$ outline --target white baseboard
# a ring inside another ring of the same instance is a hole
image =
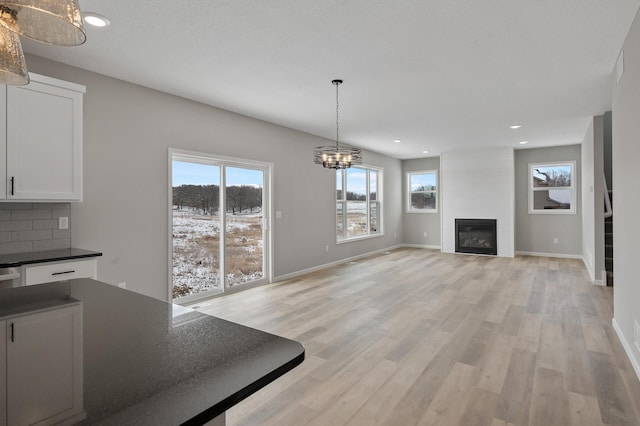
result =
[[[399,248],[407,247],[408,248],[416,248],[437,250],[441,250],[440,246],[409,244],[400,244],[366,253],[335,261],[290,273],[281,275],[274,277],[272,282],[276,282],[294,278],[300,276],[332,267],[349,262],[368,257],[389,251]]]
[[[630,361],[639,380],[640,380],[640,365],[639,361],[635,357],[631,346],[625,337],[617,323],[614,317],[612,320],[612,325]]]
[[[562,258],[583,260],[583,257],[580,255],[566,254],[552,253],[532,252],[520,251],[516,251],[515,254],[517,255],[534,256],[541,257]]]
[[[536,252],[516,251],[515,254],[517,255],[532,256],[542,257],[559,258],[573,259],[582,260],[583,263],[589,275],[591,281],[593,285],[606,286],[606,279],[604,282],[601,280],[597,280],[593,272],[582,255],[565,254]]]
[[[274,277],[273,282],[282,281],[325,269],[349,262],[368,257],[382,253],[399,248],[405,246],[401,244],[373,251],[327,263],[301,270],[286,274],[281,275]]]
[[[594,272],[589,265],[583,255],[581,257],[584,265],[589,275],[591,283],[594,285],[602,286],[603,285],[601,280],[597,280]]]
[[[441,250],[441,246],[430,245],[410,244],[403,244],[400,246],[410,248],[421,248],[428,249]]]

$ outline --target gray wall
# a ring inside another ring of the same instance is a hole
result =
[[[604,147],[604,168],[606,180],[609,189],[613,189],[612,186],[612,111],[609,111],[604,114],[604,120],[603,124],[604,128],[604,141],[603,139]]]
[[[561,147],[525,149],[515,151],[515,185],[516,189],[515,246],[516,252],[522,252],[578,256],[582,256],[581,221],[581,154],[580,145],[559,146]],[[528,214],[528,164],[540,162],[557,162],[559,161],[576,161],[575,181],[576,199],[576,214],[562,214],[558,215],[546,214]],[[558,238],[558,244],[553,243],[553,238]]]
[[[606,133],[606,116],[598,116],[593,118],[594,132],[594,162],[592,170],[594,182],[593,202],[588,206],[584,203],[585,209],[589,207],[593,213],[593,217],[594,221],[593,225],[595,254],[593,264],[594,278],[599,284],[606,285],[606,278],[602,283],[602,274],[605,269],[605,237],[604,214],[604,203],[605,187],[603,175],[605,172],[604,160],[605,156]]]
[[[594,158],[595,154],[594,128],[597,117],[593,117],[583,139],[581,145],[581,161],[582,169],[581,190],[582,196],[581,200],[582,212],[582,257],[592,280],[595,279],[594,265],[595,255],[595,205],[594,201],[595,197],[594,166],[595,162]],[[602,121],[600,116],[600,122]]]
[[[71,248],[71,220],[69,220],[69,229],[63,230],[58,229],[58,217],[70,217],[70,203],[22,203],[0,202],[0,254],[16,253]]]
[[[402,161],[402,196],[403,243],[408,244],[438,248],[441,246],[441,218],[440,213],[442,205],[442,196],[440,180],[440,157],[432,157],[428,158],[416,159]],[[425,170],[438,170],[438,213],[407,213],[407,172],[422,171]],[[423,237],[425,232],[427,232],[427,237]]]
[[[604,174],[604,160],[605,116],[595,116],[592,120],[581,145],[582,189],[582,256],[592,281],[598,284],[607,284],[602,282],[602,273],[605,267],[604,256],[604,182],[603,178]]]
[[[27,56],[30,71],[88,86],[84,101],[84,202],[72,204],[71,212],[74,223],[72,237],[74,246],[102,251],[104,255],[99,262],[99,279],[111,283],[127,282],[127,288],[161,299],[167,299],[168,223],[168,151],[170,147],[274,163],[273,211],[282,211],[282,219],[273,219],[274,277],[284,275],[400,244],[402,238],[401,181],[401,161],[369,152],[362,153],[367,164],[384,167],[384,236],[340,245],[335,244],[335,173],[312,163],[313,147],[329,143],[325,139],[202,104],[34,56]]]
[[[640,207],[640,168],[638,162],[640,158],[640,122],[638,115],[640,108],[640,12],[636,16],[623,46],[624,58],[624,73],[621,79],[617,82],[615,69],[612,76],[612,102],[613,112],[612,139],[613,143],[612,152],[613,165],[612,169],[614,193],[613,201],[614,239],[614,325],[623,344],[634,365],[636,372],[640,378],[640,352],[634,343],[634,321],[640,322],[640,282],[638,278],[638,241],[640,241],[640,229],[638,222]]]

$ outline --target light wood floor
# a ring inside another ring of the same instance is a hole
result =
[[[306,362],[227,412],[227,425],[448,425],[640,425],[640,385],[611,325],[612,311],[612,289],[588,285],[586,270],[578,260],[531,257],[501,258],[444,254],[426,249],[401,249],[286,281],[199,303],[201,311],[300,341],[306,348]]]

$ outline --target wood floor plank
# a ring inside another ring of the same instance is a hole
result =
[[[529,424],[529,417],[536,360],[536,354],[532,352],[517,348],[514,348],[512,354],[502,391],[500,397],[499,408],[496,417],[505,421],[520,425],[521,424]]]
[[[389,360],[383,359],[373,367],[375,370],[375,374],[366,374],[360,377],[360,379],[342,393],[337,400],[338,401],[320,412],[321,413],[308,423],[311,426],[320,426],[338,424],[345,424],[365,403],[389,378],[398,369],[398,364]]]
[[[564,382],[564,378],[561,372],[537,366],[535,374],[529,424],[534,425],[565,425],[569,423],[569,415],[568,398],[565,392],[563,392]]]
[[[509,342],[509,336],[501,334],[496,337],[493,343],[492,351],[487,362],[481,372],[481,377],[477,385],[478,388],[493,392],[499,395],[502,391],[504,382],[512,355],[512,346]]]
[[[585,396],[579,393],[572,392],[568,392],[568,399],[570,418],[570,424],[573,426],[602,426],[601,416],[598,404],[597,398]]]
[[[511,258],[451,255],[428,249],[401,248],[284,281],[197,303],[200,311],[300,341],[306,347],[305,363],[227,411],[228,426],[299,425],[415,425],[419,423],[452,426],[487,425],[495,426],[616,425],[640,425],[640,384],[612,326],[612,289],[591,285],[581,260],[522,256]]]
[[[597,392],[589,356],[584,344],[584,340],[569,337],[564,339],[562,343],[564,355],[565,390],[582,394],[586,396],[597,397]]]
[[[537,363],[539,366],[558,371],[564,371],[565,364],[564,347],[562,331],[561,325],[544,321],[542,324],[537,359]]]
[[[520,328],[517,337],[516,347],[531,352],[537,352],[539,346],[540,334],[541,334],[542,318],[540,315],[525,313],[523,316]]]
[[[459,420],[459,424],[467,426],[483,426],[490,425],[494,417],[498,405],[499,395],[495,393],[481,389],[473,388],[471,391],[466,407]]]
[[[598,402],[603,421],[608,424],[613,425],[635,425],[639,424],[635,415],[632,403],[632,399],[637,397],[637,395],[630,396],[627,392],[622,378],[619,371],[615,368],[615,361],[611,355],[595,352],[589,352],[591,367],[594,373],[596,385]]]
[[[456,363],[453,367],[440,387],[434,399],[428,407],[426,412],[417,425],[452,424],[458,424],[463,413],[464,408],[478,379],[479,371],[477,367],[468,365],[461,363]],[[451,404],[451,401],[456,401],[456,404]]]

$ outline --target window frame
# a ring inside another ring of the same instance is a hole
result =
[[[336,240],[336,244],[341,244],[355,241],[384,236],[383,215],[383,179],[384,171],[383,167],[363,164],[358,166],[352,166],[351,169],[360,169],[366,171],[366,198],[367,226],[366,224],[367,233],[355,236],[350,236],[345,235],[347,228],[347,195],[348,190],[347,185],[347,169],[338,169],[335,174],[334,191],[334,209]],[[377,221],[377,232],[371,233],[371,206],[376,203]],[[371,200],[371,178],[370,173],[372,170],[376,172],[376,200]],[[342,236],[338,236],[338,204],[342,203]],[[342,191],[340,200],[338,197],[338,190]],[[338,175],[342,180],[339,187]]]
[[[577,205],[576,168],[576,160],[571,161],[544,162],[528,163],[528,214],[545,214],[558,215],[577,214]],[[551,187],[555,189],[564,189],[570,191],[570,209],[534,209],[534,193],[540,191],[548,191],[549,187],[534,187],[534,180],[533,171],[535,168],[548,167],[553,167],[556,166],[569,166],[571,170],[571,186]]]
[[[439,193],[438,189],[439,185],[439,178],[437,169],[433,169],[431,170],[427,170],[411,171],[407,172],[406,177],[406,191],[405,193],[406,197],[405,212],[408,213],[427,214],[434,213],[438,213],[439,207]],[[414,175],[422,175],[425,174],[435,174],[435,190],[431,191],[411,191],[411,177]],[[411,201],[411,195],[413,192],[420,193],[434,193],[435,197],[435,209],[420,209],[412,208]]]

